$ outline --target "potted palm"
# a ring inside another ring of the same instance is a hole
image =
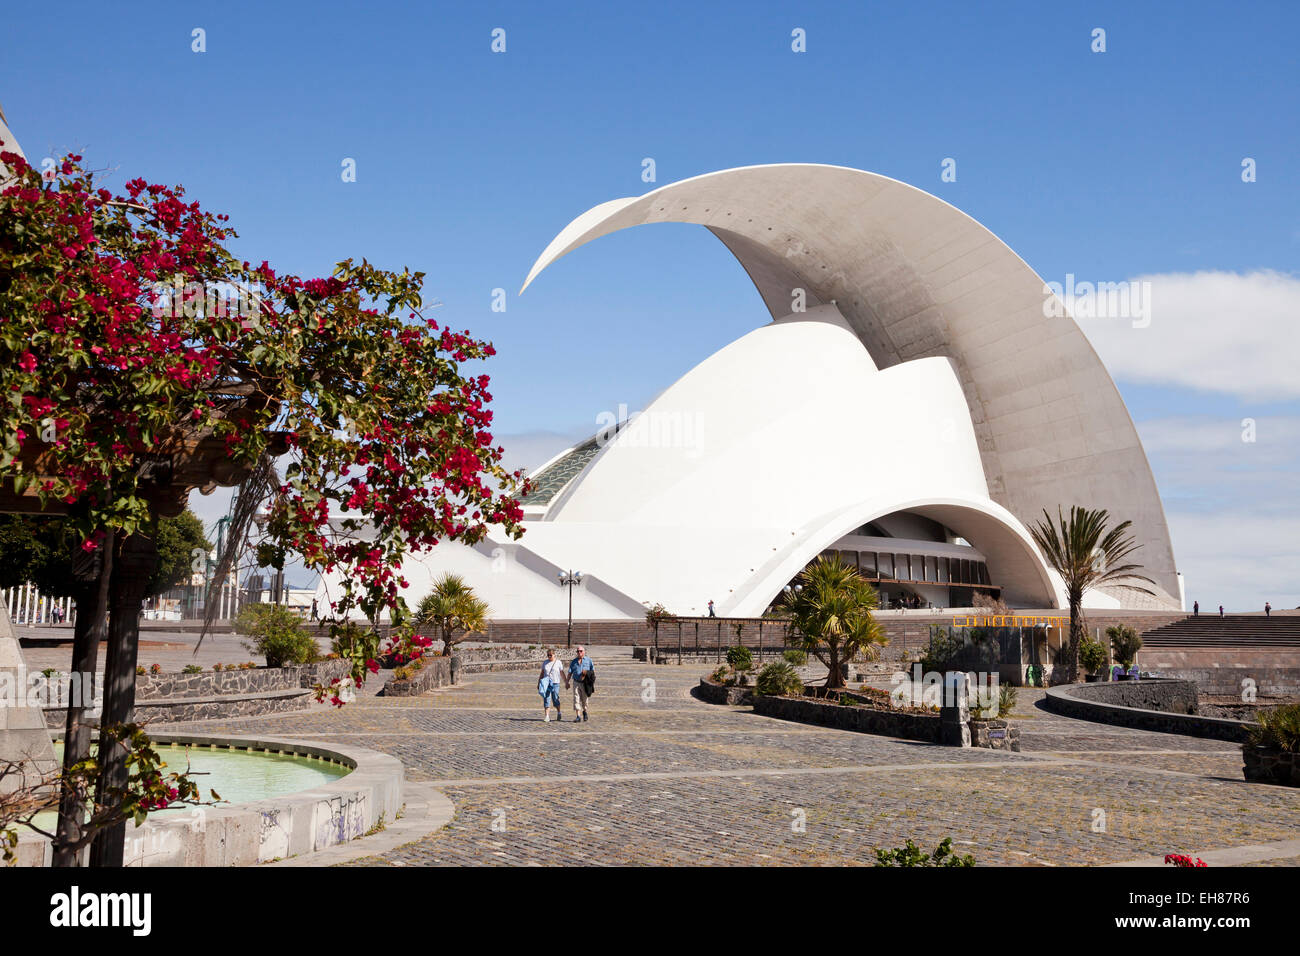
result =
[[[1079,663],[1086,673],[1086,681],[1090,683],[1099,681],[1106,668],[1106,649],[1100,642],[1085,638],[1080,644],[1079,657]]]
[[[1141,639],[1133,627],[1126,625],[1117,625],[1107,628],[1107,632],[1115,659],[1123,667],[1123,673],[1117,676],[1119,680],[1133,680],[1136,670],[1133,666],[1136,654],[1142,645]]]

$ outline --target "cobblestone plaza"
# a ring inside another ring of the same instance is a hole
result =
[[[897,847],[909,839],[930,850],[947,836],[981,865],[1093,865],[1160,862],[1168,852],[1199,855],[1212,865],[1296,865],[1300,859],[1300,790],[1243,781],[1241,747],[1224,742],[1113,727],[1051,715],[1039,706],[1041,692],[1022,688],[1013,718],[1022,729],[1022,753],[953,748],[792,723],[755,715],[749,708],[709,706],[690,695],[702,668],[635,664],[625,649],[595,648],[600,677],[588,724],[568,722],[544,723],[531,672],[469,673],[460,685],[406,700],[368,695],[337,711],[322,706],[305,713],[167,726],[211,733],[260,734],[350,744],[389,753],[405,764],[408,783],[436,788],[455,805],[450,824],[403,845],[368,854],[363,840],[350,846],[348,865],[870,865],[876,848]]]

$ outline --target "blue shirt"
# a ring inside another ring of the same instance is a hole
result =
[[[569,666],[569,673],[572,680],[580,680],[582,674],[594,668],[589,657],[585,657],[579,658],[575,657],[571,662]]]

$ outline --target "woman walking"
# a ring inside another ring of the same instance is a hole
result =
[[[558,723],[562,718],[559,694],[560,682],[565,677],[561,663],[556,659],[555,650],[547,650],[547,660],[542,665],[538,686],[538,691],[542,698],[544,710],[544,722],[551,722],[550,709],[553,702],[556,712],[556,719]]]

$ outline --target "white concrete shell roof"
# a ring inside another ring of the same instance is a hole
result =
[[[746,270],[775,320],[790,314],[795,289],[803,289],[809,307],[833,303],[880,370],[936,356],[948,359],[965,400],[989,499],[1024,525],[1074,504],[1107,508],[1115,520],[1130,520],[1141,549],[1136,556],[1159,589],[1155,604],[1174,608],[1180,604],[1178,577],[1161,502],[1136,430],[1113,381],[1072,317],[1048,317],[1046,284],[1025,262],[984,226],[944,201],[905,183],[856,169],[812,164],[782,164],[731,169],[684,180],[640,196],[604,202],[576,218],[550,243],[527,275],[525,290],[546,267],[583,244],[620,229],[659,221],[703,224],[723,242]],[[607,455],[600,455],[565,493],[558,516],[573,510],[572,500]],[[1127,605],[1133,591],[1114,594]]]

